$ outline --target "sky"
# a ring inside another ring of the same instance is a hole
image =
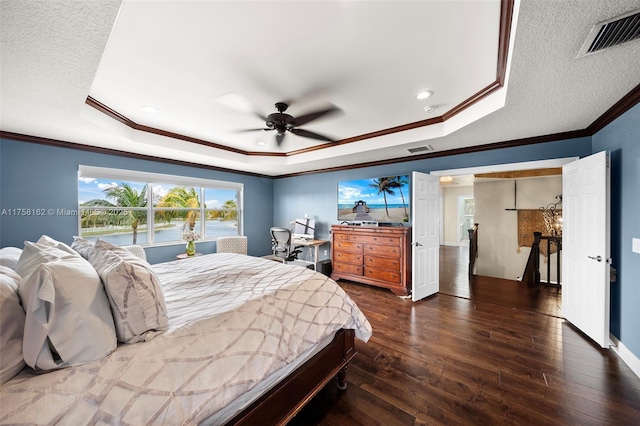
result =
[[[378,194],[377,189],[370,186],[376,178],[362,179],[339,182],[338,187],[338,204],[353,204],[357,201],[361,200],[370,205],[380,204],[384,204],[384,197],[382,193]],[[402,198],[399,189],[394,189],[395,195],[387,194],[387,204],[402,204]],[[404,195],[405,204],[408,204],[409,198],[409,187],[408,184],[401,188]],[[405,180],[409,181],[408,176]]]
[[[78,198],[80,204],[95,199],[106,199],[105,195],[103,191],[110,187],[116,186],[121,182],[108,179],[86,178],[80,177],[78,183]],[[206,208],[215,208],[222,207],[227,200],[235,200],[237,192],[235,190],[223,189],[215,189],[207,188],[205,191]],[[177,185],[163,184],[153,184],[154,194],[164,195],[172,188]],[[127,182],[131,187],[139,192],[143,189],[145,183]],[[198,187],[195,191],[199,191]]]

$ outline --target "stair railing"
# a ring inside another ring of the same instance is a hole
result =
[[[562,237],[542,236],[541,232],[534,232],[534,240],[532,244],[531,251],[522,278],[522,282],[531,285],[543,285],[561,287],[561,272],[560,268],[562,244]],[[540,267],[540,244],[542,240],[546,240],[547,251],[546,252],[549,260],[547,262],[547,275],[546,282],[541,282]],[[557,244],[557,270],[557,278],[556,283],[551,283],[551,266],[550,257],[552,244]]]
[[[479,224],[474,222],[474,226],[468,230],[469,236],[469,269],[468,273],[470,277],[474,275],[474,271],[475,261],[478,255],[478,230]]]

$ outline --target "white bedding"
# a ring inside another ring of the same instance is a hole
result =
[[[41,374],[26,370],[2,386],[0,393],[0,423],[59,424],[197,424],[209,418],[262,381],[287,365],[341,328],[352,328],[359,339],[367,341],[371,334],[371,327],[362,313],[342,289],[326,276],[308,269],[237,254],[228,253],[207,255],[153,266],[162,284],[169,320],[169,330],[151,341],[121,346],[111,355],[97,362]]]

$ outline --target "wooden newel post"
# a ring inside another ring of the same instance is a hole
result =
[[[474,268],[475,260],[478,255],[478,223],[475,223],[473,228],[468,229],[469,239],[469,269],[468,273],[470,277],[474,275],[473,270],[474,272]]]
[[[534,265],[534,280],[535,284],[540,284],[540,267],[539,263],[540,259],[540,242],[542,234],[543,233],[535,231],[534,234],[534,243],[532,247],[532,253]]]

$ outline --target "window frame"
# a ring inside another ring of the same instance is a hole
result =
[[[206,218],[206,212],[218,209],[205,206],[205,189],[212,189],[235,190],[237,194],[237,219],[238,235],[244,235],[243,221],[244,217],[243,201],[244,183],[208,179],[167,174],[81,165],[79,165],[78,174],[78,183],[81,178],[106,179],[111,179],[123,182],[131,182],[147,184],[147,204],[146,208],[134,207],[117,207],[118,210],[135,211],[145,210],[147,214],[146,230],[147,234],[147,242],[138,244],[147,247],[170,246],[185,243],[181,241],[155,243],[154,239],[155,235],[155,213],[159,211],[199,211],[200,230],[195,230],[204,238],[200,241],[216,241],[217,237],[209,238],[205,236]],[[189,187],[199,188],[200,208],[175,208],[153,207],[153,186],[162,184]],[[80,205],[80,197],[78,192],[78,235],[82,235],[82,217],[81,210],[88,207]],[[91,207],[103,210],[109,209],[104,207]]]

